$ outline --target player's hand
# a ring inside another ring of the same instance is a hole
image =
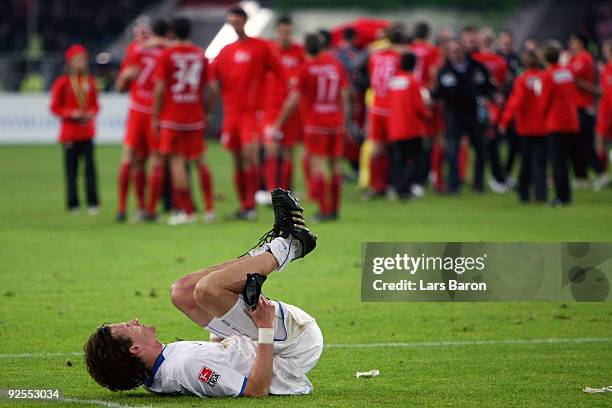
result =
[[[129,81],[133,80],[133,79],[137,78],[141,71],[141,68],[137,65],[130,65],[124,69],[124,73],[123,74],[125,79]]]
[[[274,328],[275,308],[274,304],[263,296],[260,296],[258,300],[257,306],[255,310],[248,310],[248,312],[258,328]]]
[[[271,141],[278,140],[282,140],[284,135],[280,129],[274,125],[270,125],[265,128],[264,133],[265,140],[269,140]]]
[[[155,118],[152,118],[151,121],[151,128],[152,134],[156,137],[158,137],[160,128],[159,119]]]
[[[74,109],[70,114],[70,118],[74,120],[79,121],[83,120],[84,116],[83,117],[84,112],[83,111],[79,109]]]
[[[602,156],[605,152],[605,148],[603,139],[602,135],[598,134],[597,133],[595,140],[595,146],[596,152],[598,156]]]

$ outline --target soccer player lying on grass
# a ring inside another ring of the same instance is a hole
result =
[[[246,256],[187,275],[173,284],[171,294],[174,305],[192,320],[210,331],[215,341],[186,341],[164,344],[155,337],[155,328],[142,324],[136,319],[126,323],[103,325],[97,329],[84,346],[86,364],[91,377],[101,385],[114,391],[132,389],[142,385],[149,391],[158,394],[182,394],[211,397],[238,396],[261,397],[271,395],[309,394],[313,388],[305,374],[317,363],[323,348],[322,334],[314,319],[299,308],[279,301],[270,301],[261,295],[261,286],[270,273],[283,270],[290,261],[303,257],[316,247],[316,237],[305,225],[302,209],[286,190],[276,189],[272,194],[275,221],[274,226]]]

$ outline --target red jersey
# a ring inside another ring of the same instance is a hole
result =
[[[263,97],[266,75],[271,71],[276,78],[285,78],[284,70],[268,45],[264,40],[250,37],[239,40],[224,47],[216,58],[212,66],[212,77],[219,82],[223,104],[224,112],[227,115],[247,113],[253,113],[258,110],[262,109],[266,98]]]
[[[603,92],[599,105],[597,117],[596,132],[608,139],[612,139],[612,62],[608,62],[604,67],[600,75],[600,85]]]
[[[296,90],[301,94],[300,106],[304,127],[308,133],[337,133],[341,131],[344,121],[341,92],[349,86],[344,69],[336,59],[328,54],[321,54],[304,63],[298,70],[296,77]]]
[[[542,88],[542,81],[543,71],[536,69],[528,69],[516,78],[514,82],[512,91],[510,95],[500,122],[501,126],[507,127],[510,121],[514,119],[515,127],[518,135],[523,136],[542,136],[548,134],[544,122],[544,116],[543,107],[541,102]]]
[[[576,87],[573,74],[569,69],[558,65],[552,65],[543,73],[542,84],[542,104],[545,120],[545,124],[546,130],[550,133],[556,132],[561,133],[575,133],[579,131],[579,121],[576,102]]]
[[[571,57],[568,67],[573,73],[575,78],[594,84],[595,82],[595,64],[592,55],[587,51],[582,51]],[[577,89],[576,100],[577,106],[580,108],[592,107],[594,100],[593,95],[589,92],[585,90]]]
[[[154,75],[158,58],[163,48],[158,46],[152,47],[145,47],[140,43],[136,43],[126,55],[122,64],[122,70],[126,67],[136,65],[141,69],[140,73],[136,79],[131,81],[129,89],[130,95],[130,103],[129,108],[144,113],[150,114],[152,110],[152,96],[154,84]]]
[[[87,121],[79,121],[71,118],[72,112],[80,110],[95,116],[99,110],[96,85],[94,78],[90,75],[82,76],[61,75],[54,83],[51,90],[51,97],[50,110],[61,119],[61,124],[59,138],[59,143],[81,141],[93,139],[95,132],[95,124],[93,120]]]
[[[388,121],[389,135],[389,141],[395,141],[404,140],[426,136],[426,131],[425,120],[430,117],[430,113],[424,102],[421,91],[424,90],[423,86],[416,76],[412,74],[400,71],[388,81],[388,87],[389,110],[390,114]]]
[[[182,131],[190,131],[204,128],[204,102],[203,98],[205,85],[208,78],[208,66],[203,49],[191,44],[178,44],[164,49],[159,56],[154,78],[165,83],[165,90],[160,115],[160,127]]]
[[[433,79],[435,76],[435,69],[441,65],[441,54],[440,49],[427,41],[415,40],[409,47],[410,51],[417,57],[417,63],[414,72],[414,77],[422,84],[428,87],[432,86]]]
[[[368,67],[370,79],[370,85],[374,93],[373,101],[370,110],[373,113],[386,116],[389,114],[388,109],[388,91],[387,87],[389,79],[394,76],[399,66],[400,54],[397,50],[390,48],[386,48],[372,53],[369,57],[368,63]]]
[[[285,78],[278,78],[273,71],[269,71],[266,76],[266,89],[265,93],[266,101],[266,110],[280,110],[288,94],[288,79],[295,76],[300,65],[304,63],[305,57],[304,49],[299,45],[292,43],[286,48],[282,47],[278,42],[274,41],[269,43],[270,48],[277,59],[281,64],[285,72]]]
[[[488,70],[491,76],[495,80],[497,88],[500,89],[504,87],[507,79],[508,67],[506,60],[501,56],[497,54],[488,52],[480,51],[472,53],[472,58],[477,61],[484,65]]]

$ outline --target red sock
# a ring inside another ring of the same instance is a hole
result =
[[[206,212],[214,210],[214,199],[213,186],[211,174],[209,169],[207,165],[203,164],[200,167],[200,183],[202,194],[204,198]]]
[[[373,191],[377,193],[384,193],[387,188],[388,179],[389,175],[389,162],[388,157],[384,154],[380,154],[371,157],[370,166],[370,186]]]
[[[120,165],[118,176],[118,214],[124,214],[126,210],[127,198],[129,187],[130,171],[131,167],[129,162],[125,162]]]
[[[432,147],[431,156],[431,168],[434,175],[433,186],[436,191],[441,191],[443,187],[442,165],[443,159],[443,154],[444,154],[442,145],[438,144],[434,144]]]
[[[281,179],[280,184],[281,188],[289,190],[291,186],[293,173],[293,161],[284,159],[281,163]]]
[[[155,216],[156,212],[157,204],[163,190],[164,180],[164,169],[162,165],[156,165],[152,170],[149,183],[150,187],[149,192],[149,200],[147,209],[147,213],[151,216]]]
[[[324,176],[313,176],[313,184],[315,197],[319,205],[319,211],[321,215],[329,215],[330,211],[328,199],[328,191],[325,180]]]
[[[246,187],[245,172],[241,169],[236,169],[234,175],[234,180],[240,204],[241,209],[245,209],[245,201],[246,193],[245,195]]]
[[[255,199],[254,197],[259,185],[259,181],[257,177],[258,172],[254,165],[244,171],[245,183],[245,196],[243,209],[250,210],[256,207]]]
[[[264,162],[265,183],[267,191],[271,191],[278,187],[278,160],[275,156],[274,158],[266,158]]]
[[[340,201],[342,185],[342,174],[335,173],[332,177],[331,192],[332,196],[331,205],[331,211],[337,214],[339,213]]]
[[[145,196],[146,174],[144,168],[137,168],[134,176],[135,188],[137,196],[138,208],[144,211],[145,205]]]
[[[302,159],[302,166],[306,185],[307,189],[307,195],[308,199],[312,201],[316,201],[315,182],[312,175],[311,168],[311,163],[310,156],[305,150]]]
[[[189,189],[185,189],[179,191],[181,198],[182,209],[189,215],[193,214],[194,210],[194,206],[193,203]]]
[[[460,180],[465,180],[467,169],[469,158],[469,148],[466,144],[461,144],[459,154],[459,174]]]

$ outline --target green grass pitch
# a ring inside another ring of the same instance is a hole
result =
[[[139,317],[144,323],[156,325],[161,341],[170,342],[180,339],[207,339],[209,335],[171,307],[168,291],[171,282],[185,273],[244,253],[272,223],[272,210],[261,208],[258,222],[249,223],[230,221],[171,228],[165,225],[118,225],[114,223],[116,174],[120,151],[118,146],[99,146],[97,153],[103,207],[100,216],[68,215],[64,209],[60,146],[1,146],[0,159],[0,389],[60,388],[70,401],[59,402],[49,406],[85,406],[83,400],[96,400],[87,406],[99,406],[103,400],[122,406],[194,407],[199,406],[398,406],[550,406],[577,407],[612,406],[612,394],[588,395],[581,388],[612,385],[612,303],[360,303],[360,243],[364,241],[612,241],[612,190],[600,193],[577,192],[572,208],[556,209],[519,205],[515,196],[465,194],[457,199],[430,195],[419,201],[406,203],[362,202],[354,184],[344,190],[341,222],[314,226],[319,238],[316,252],[266,281],[266,294],[300,306],[317,318],[329,347],[309,376],[316,388],[310,396],[269,398],[264,400],[232,399],[202,401],[192,397],[157,397],[141,389],[116,394],[99,387],[88,377],[79,351],[90,332],[99,324]],[[228,154],[213,143],[208,152],[217,191],[227,198],[218,204],[218,214],[229,215],[236,207]],[[600,342],[532,342],[511,344],[511,340],[600,338]],[[379,368],[379,378],[355,379],[354,372]],[[0,406],[45,406],[34,402],[15,403],[0,399]],[[386,343],[382,347],[356,348],[348,346],[368,343]],[[465,344],[477,340],[495,340],[488,344]],[[24,357],[21,353],[59,353]],[[312,214],[315,206],[306,203],[306,212]],[[390,347],[390,343],[408,343],[401,347]]]

